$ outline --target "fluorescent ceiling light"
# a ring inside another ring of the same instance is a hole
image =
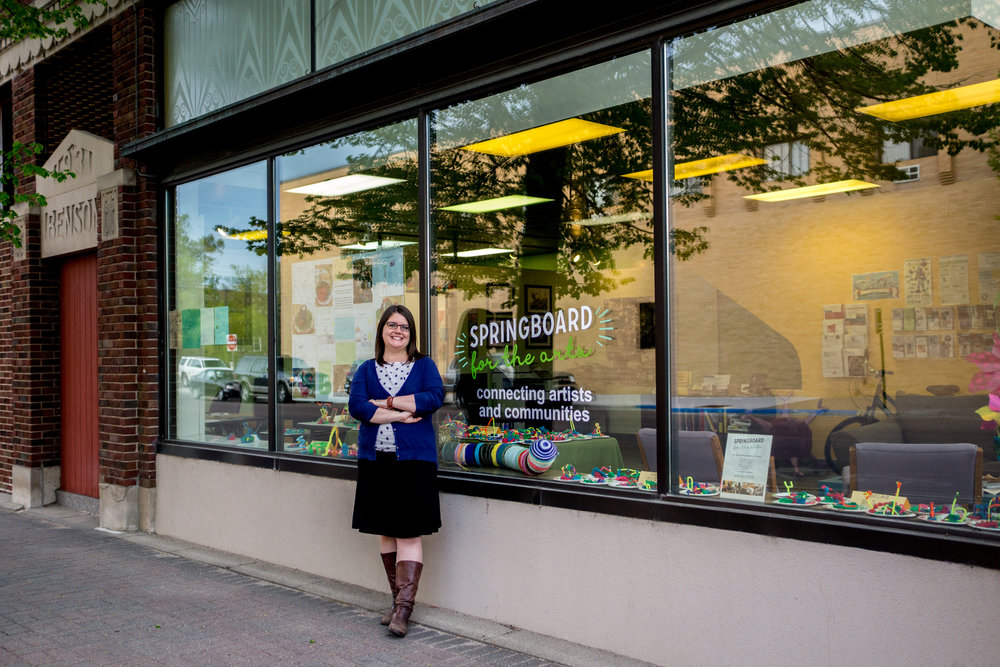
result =
[[[899,121],[922,117],[1000,102],[1000,78],[990,81],[874,105],[855,109],[858,111],[890,121]]]
[[[765,159],[738,153],[732,153],[725,155],[675,164],[674,173],[675,180],[679,180],[758,165],[767,163]],[[646,181],[653,181],[653,170],[649,169],[622,175],[626,177]]]
[[[835,182],[750,195],[745,195],[744,198],[768,202],[775,202],[803,198],[816,197],[838,193],[880,187],[876,184],[853,179]]]
[[[358,243],[339,247],[342,249],[375,250],[393,248],[416,244],[416,242],[412,242],[392,240],[384,240],[382,241],[372,241],[364,243]]]
[[[494,247],[487,247],[473,250],[455,252],[452,256],[465,258],[486,256],[502,254],[513,254],[514,250]]]
[[[459,147],[465,150],[507,157],[524,155],[624,132],[623,128],[606,125],[576,118],[572,118],[489,140]]]
[[[364,174],[353,174],[290,189],[286,192],[301,194],[334,197],[386,186],[397,183],[405,182],[404,179],[391,178]]]
[[[501,197],[443,207],[440,210],[470,213],[483,213],[554,201],[551,199],[518,195]]]
[[[629,213],[603,216],[599,216],[578,220],[566,220],[565,224],[588,226],[595,226],[637,221],[649,220],[653,218],[651,212],[635,212]]]

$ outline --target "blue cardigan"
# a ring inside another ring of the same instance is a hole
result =
[[[400,396],[413,395],[416,406],[415,415],[422,417],[421,421],[410,424],[396,422],[390,424],[394,432],[398,459],[437,462],[437,444],[431,415],[442,406],[444,394],[442,380],[435,363],[428,356],[416,360],[408,377],[398,392]],[[378,408],[369,399],[386,399],[388,395],[377,376],[375,359],[369,359],[360,366],[352,379],[348,404],[350,414],[361,422],[359,430],[359,458],[374,460],[376,435],[379,425],[370,421]]]

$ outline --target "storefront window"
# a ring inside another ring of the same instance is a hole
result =
[[[254,250],[253,239],[266,237],[266,231],[254,228],[255,221],[267,220],[267,172],[265,163],[259,163],[178,186],[174,191],[174,213],[169,245],[172,254],[170,302],[168,327],[171,410],[169,432],[175,438],[225,445],[266,449],[266,406],[252,401],[256,388],[266,385],[267,371],[266,358],[268,325],[266,256]],[[243,373],[244,360],[250,356],[266,360],[258,374]]]
[[[419,313],[416,120],[410,120],[319,144],[276,159],[277,189],[280,221],[278,289],[279,305],[276,402],[283,436],[277,449],[295,453],[344,458],[356,457],[357,425],[345,409],[352,375],[361,362],[374,356],[375,327],[386,306],[404,304],[414,313]]]
[[[1000,237],[995,233],[1000,205],[998,33],[996,16],[975,15],[975,3],[816,0],[672,43],[671,130],[675,178],[701,181],[702,194],[673,199],[671,218],[676,230],[696,231],[705,245],[700,253],[672,256],[671,340],[674,434],[670,436],[671,490],[801,507],[862,511],[890,502],[882,512],[935,512],[935,519],[964,524],[967,510],[991,497],[982,474],[997,471],[996,425],[976,414],[1000,388],[993,377],[979,372],[993,369],[1000,276]]]
[[[445,405],[436,415],[441,468],[461,475],[595,487],[638,499],[659,492],[673,504],[742,502],[816,512],[934,514],[934,521],[976,526],[988,517],[1000,472],[1000,387],[996,375],[1000,346],[1000,241],[992,231],[1000,214],[1000,29],[978,4],[919,1],[815,0],[420,115],[430,155],[419,155],[417,117],[340,137],[174,188],[168,323],[170,438],[331,460],[356,458],[357,425],[345,410],[352,375],[373,353],[376,321],[389,304],[406,304],[431,336],[420,340],[445,379]],[[654,103],[650,54],[664,49],[665,100]],[[665,114],[666,142],[654,141],[654,109]],[[653,190],[666,195],[664,220],[654,215]],[[418,182],[429,175],[429,200],[423,203]],[[431,260],[423,292],[419,280],[424,256]],[[666,302],[656,302],[654,284],[666,285]],[[657,377],[669,390],[656,396]]]
[[[446,405],[438,417],[441,467],[522,478],[566,479],[576,483],[619,484],[636,489],[646,466],[635,439],[644,418],[653,419],[656,350],[641,345],[640,321],[644,306],[653,302],[651,180],[642,173],[651,167],[650,67],[648,53],[640,53],[437,111],[432,120],[432,215],[434,272],[431,285],[435,357],[445,381]]]

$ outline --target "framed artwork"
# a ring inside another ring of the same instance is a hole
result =
[[[551,286],[538,285],[525,285],[525,310],[526,314],[543,314],[552,310],[552,290]],[[552,335],[543,335],[533,338],[529,338],[526,342],[526,346],[530,348],[551,348],[552,344]]]

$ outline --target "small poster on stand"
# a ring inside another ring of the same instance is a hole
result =
[[[720,498],[726,498],[764,502],[766,494],[771,452],[772,436],[759,434],[728,433],[722,476]]]

